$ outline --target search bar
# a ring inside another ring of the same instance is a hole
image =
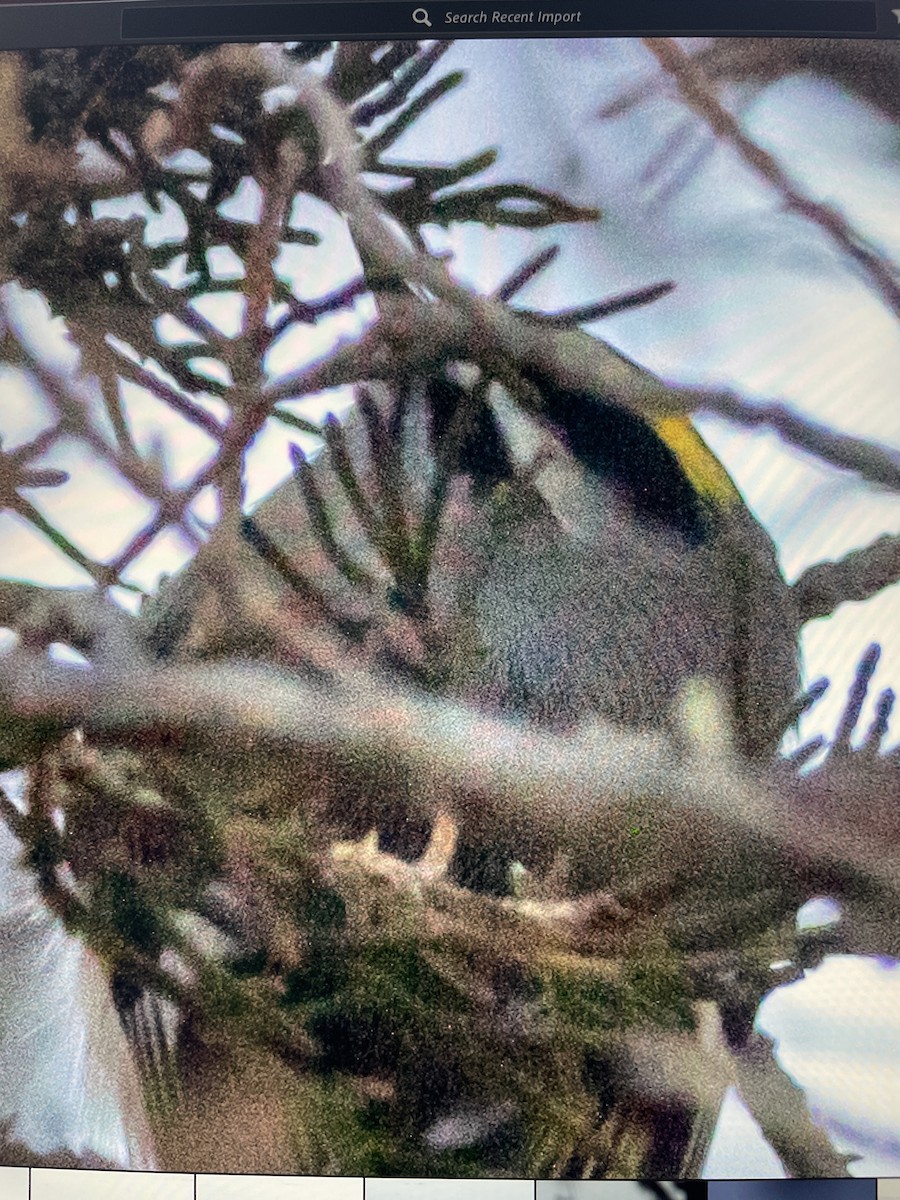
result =
[[[423,36],[427,37],[546,36],[561,33],[585,35],[866,34],[878,31],[875,0],[678,0],[573,0],[557,5],[544,0],[480,3],[475,0],[418,6],[393,0],[384,4],[367,0],[298,3],[225,3],[162,4],[128,7],[122,12],[122,40],[178,42],[183,41],[252,41]]]

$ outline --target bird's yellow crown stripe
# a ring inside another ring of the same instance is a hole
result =
[[[654,428],[659,436],[675,455],[690,483],[698,494],[721,507],[728,507],[741,502],[740,493],[726,470],[711,450],[688,418],[680,416],[668,416],[654,421]]]

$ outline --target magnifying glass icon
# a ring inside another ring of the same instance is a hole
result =
[[[412,18],[415,23],[431,27],[431,23],[427,10],[423,8],[415,8],[412,13]]]

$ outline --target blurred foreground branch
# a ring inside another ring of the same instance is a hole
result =
[[[709,870],[710,856],[724,862],[747,853],[787,852],[800,875],[826,876],[853,889],[872,885],[879,897],[881,942],[875,952],[900,954],[900,881],[896,855],[887,854],[882,829],[874,837],[852,804],[845,814],[839,805],[817,805],[807,786],[801,812],[791,801],[789,785],[751,776],[734,764],[680,751],[671,738],[597,723],[563,738],[488,719],[464,707],[406,692],[363,673],[345,675],[338,691],[308,684],[256,663],[129,670],[68,669],[21,651],[0,658],[0,684],[8,738],[23,725],[82,727],[92,740],[165,752],[213,754],[219,763],[248,757],[262,779],[275,772],[327,774],[349,790],[365,776],[374,801],[378,771],[402,767],[432,815],[440,808],[450,812],[471,837],[488,845],[505,832],[526,846],[550,845],[562,852],[592,853],[615,870],[617,861],[626,854],[629,884],[656,870],[678,845],[682,871],[696,855],[698,870]],[[865,802],[893,804],[889,795]]]

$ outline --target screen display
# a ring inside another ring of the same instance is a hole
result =
[[[876,32],[874,5],[758,6],[759,36],[722,37],[699,10],[687,35],[620,36],[600,10],[402,6],[405,35],[379,36],[373,7],[342,39],[285,40],[285,5],[115,8],[122,32],[101,45],[60,6],[35,9],[40,48],[29,48],[18,7],[0,61],[0,1155],[0,1196],[80,1196],[77,1169],[134,1171],[129,1194],[185,1196],[407,1197],[646,1197],[649,1192],[604,1180],[845,1178],[900,1174],[900,729],[893,708],[900,677],[900,43]],[[705,1184],[656,1185],[658,1200],[696,1200]]]

